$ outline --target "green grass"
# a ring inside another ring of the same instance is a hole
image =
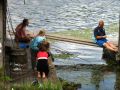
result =
[[[107,33],[109,33],[109,34],[113,32],[119,32],[119,24],[118,23],[114,23],[112,24],[111,24],[107,27],[105,28]]]
[[[67,82],[69,81],[64,80],[61,78],[59,78],[62,84],[63,88],[63,90],[77,90],[77,87],[81,85],[80,84],[76,84],[72,82]]]
[[[0,90],[10,90],[6,88],[8,87],[4,87],[8,84],[7,83],[12,79],[8,76],[4,75],[4,69],[2,68],[0,68]]]
[[[11,80],[12,79],[8,76],[4,75],[4,69],[2,68],[0,68],[0,82],[6,81],[6,82]]]
[[[62,86],[60,82],[56,82],[55,84],[49,81],[47,82],[42,83],[41,85],[39,84],[34,86],[30,83],[25,83],[19,84],[15,83],[17,84],[9,84],[11,83],[7,82],[11,80],[11,78],[7,76],[4,76],[4,72],[2,71],[5,69],[1,68],[0,69],[0,90],[62,90]],[[5,80],[5,85],[4,83]]]
[[[77,30],[69,30],[57,32],[55,32],[49,33],[52,35],[62,36],[70,38],[82,40],[93,41],[92,39],[93,35],[93,30],[88,28],[89,29]],[[114,24],[110,24],[110,25],[105,27],[105,29],[107,34],[113,34],[114,32],[118,32],[119,30],[119,24],[117,23],[112,23]]]
[[[74,56],[73,54],[54,54],[53,57],[56,58],[66,59],[71,57],[75,57]]]
[[[76,39],[85,40],[83,39],[88,39],[92,38],[92,33],[90,29],[85,29],[81,31],[79,30],[73,30],[65,31],[50,33],[53,35],[63,36],[72,38]]]
[[[3,75],[4,77],[3,72],[3,70],[5,69],[1,68],[0,69],[0,90],[5,90],[4,84],[3,80],[4,81]]]
[[[20,85],[14,84],[12,87],[11,85],[11,89],[16,90],[62,90],[62,86],[61,83],[58,83],[54,84],[50,82],[46,82],[42,84],[40,84],[33,86],[30,84],[26,84]]]

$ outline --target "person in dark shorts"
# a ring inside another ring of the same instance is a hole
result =
[[[45,35],[45,30],[40,30],[37,36],[32,39],[30,43],[30,48],[31,54],[31,58],[32,70],[35,70],[36,66],[36,59],[37,53],[39,50],[38,46],[41,42],[42,44],[42,41],[46,40]]]
[[[32,83],[34,85],[38,83],[38,80],[36,78],[36,73],[37,75],[36,68],[36,60],[37,54],[39,50],[38,46],[41,42],[42,44],[42,41],[46,40],[45,35],[45,30],[40,30],[38,34],[36,35],[38,36],[36,36],[31,40],[30,45],[31,58],[31,62],[33,73],[34,79]]]
[[[43,79],[48,78],[49,71],[48,58],[50,56],[48,52],[49,50],[49,43],[47,41],[43,41],[38,47],[39,47],[39,52],[37,54],[37,61],[38,59],[37,64],[38,78],[42,78]]]
[[[100,19],[99,24],[94,30],[94,36],[96,40],[96,43],[101,47],[105,47],[110,50],[116,52],[118,51],[118,48],[107,40],[106,38],[107,38],[104,27],[104,22],[105,21],[101,20]]]

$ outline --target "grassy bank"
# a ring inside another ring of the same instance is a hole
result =
[[[89,29],[77,30],[67,30],[65,31],[53,32],[49,34],[53,35],[62,36],[75,39],[83,40],[92,41],[93,39],[92,40],[93,36],[93,30],[88,28]],[[107,35],[112,34],[115,32],[118,32],[119,30],[119,24],[115,23],[111,24],[110,25],[105,27],[105,28]]]
[[[20,85],[16,84],[12,85],[11,88],[13,90],[62,90],[62,86],[61,83],[57,82],[59,83],[54,84],[50,82],[45,82],[41,84],[38,84],[34,86],[29,83]]]
[[[4,86],[3,80],[4,82],[3,75],[3,68],[0,68],[0,88],[3,90],[5,89]]]

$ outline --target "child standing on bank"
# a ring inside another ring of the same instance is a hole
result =
[[[32,70],[34,71],[36,67],[36,59],[37,53],[39,50],[38,46],[42,41],[46,40],[45,35],[45,30],[43,29],[44,30],[40,30],[37,36],[33,38],[30,44],[31,58]]]
[[[48,58],[50,56],[48,52],[49,50],[49,45],[50,47],[49,42],[45,41],[44,41],[37,47],[39,48],[39,52],[37,54],[37,67],[38,75],[38,79],[41,78],[43,79],[48,78],[49,71]]]

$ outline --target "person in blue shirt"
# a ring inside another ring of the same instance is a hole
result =
[[[36,71],[35,73],[36,69],[36,62],[37,64],[36,60],[37,54],[39,50],[39,47],[43,41],[46,41],[45,32],[45,30],[40,30],[37,36],[33,38],[30,44],[31,57],[31,61],[33,73],[33,76],[37,76],[36,75]],[[39,82],[37,80],[36,78],[37,77],[34,77],[33,85]],[[52,61],[54,61],[54,59],[52,54],[49,50],[48,52],[51,57]]]
[[[31,55],[31,59],[32,69],[34,70],[36,66],[36,57],[37,53],[39,50],[38,46],[42,41],[46,40],[45,35],[45,31],[44,30],[40,30],[37,36],[33,38],[30,44]]]
[[[37,61],[36,63],[36,57],[39,50],[38,45],[39,47],[40,43],[42,43],[45,39],[46,41],[45,35],[45,31],[44,30],[40,30],[37,36],[36,36],[31,40],[30,44],[29,48],[30,46],[31,58],[31,63],[33,72],[34,80],[32,83],[34,85],[38,83],[38,82],[35,76],[36,76],[36,65]]]
[[[110,50],[116,52],[118,51],[118,48],[107,40],[106,38],[107,38],[104,27],[104,22],[105,21],[101,20],[100,19],[99,24],[94,30],[94,36],[96,40],[96,43],[101,47],[105,47]]]

